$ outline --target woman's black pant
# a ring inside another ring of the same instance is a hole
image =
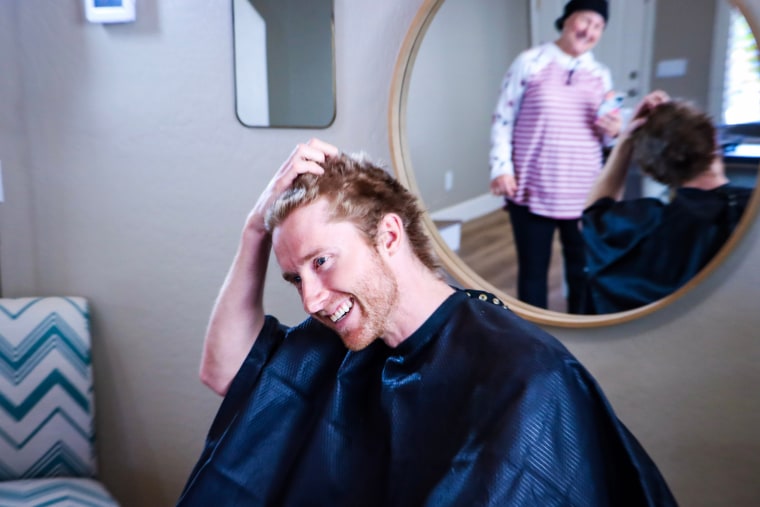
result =
[[[584,269],[585,265],[584,246],[578,219],[555,219],[531,213],[528,207],[509,202],[506,208],[509,214],[518,258],[518,299],[539,308],[548,308],[548,274],[551,257],[554,233],[558,228],[562,247],[563,263],[567,293],[568,313],[580,313],[585,281]]]

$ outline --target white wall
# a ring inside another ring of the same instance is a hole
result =
[[[406,127],[408,142],[409,162],[413,168],[417,187],[426,206],[433,212],[489,194],[490,169],[489,160],[491,120],[505,72],[516,56],[528,46],[530,38],[528,2],[505,2],[501,0],[446,0],[437,11],[424,36],[412,70],[407,104]],[[452,174],[450,190],[445,187],[445,172]],[[496,199],[495,210],[503,207],[503,199]]]
[[[103,479],[127,507],[173,505],[196,458],[219,401],[199,384],[196,373],[206,318],[235,248],[243,218],[272,173],[296,143],[317,135],[352,151],[364,150],[388,162],[387,112],[390,83],[397,51],[421,0],[336,0],[337,119],[327,130],[245,129],[234,115],[230,0],[160,0],[139,2],[136,24],[105,27],[84,22],[81,1],[0,1],[0,155],[4,167],[6,202],[0,205],[0,240],[3,290],[6,296],[67,294],[87,296],[92,304],[100,458]],[[760,502],[760,397],[753,390],[760,383],[757,296],[760,285],[760,226],[754,226],[744,242],[703,286],[665,310],[626,325],[588,330],[552,329],[583,360],[602,385],[620,415],[656,459],[683,506],[756,505]],[[294,324],[302,316],[297,297],[273,272],[267,293],[269,311]]]

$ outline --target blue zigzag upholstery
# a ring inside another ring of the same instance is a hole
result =
[[[119,505],[96,479],[97,471],[94,422],[94,402],[88,305],[83,297],[46,297],[37,298],[0,299],[0,507],[53,506],[114,506]]]

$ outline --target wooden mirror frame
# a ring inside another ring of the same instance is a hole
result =
[[[598,315],[576,315],[542,309],[525,303],[501,291],[470,268],[444,241],[429,214],[424,215],[424,224],[432,240],[434,248],[448,274],[464,287],[486,290],[501,298],[515,313],[535,323],[570,328],[596,327],[626,322],[662,309],[697,286],[717,268],[745,236],[755,217],[760,206],[760,192],[755,191],[742,218],[731,236],[714,258],[686,284],[669,296],[644,306],[623,312]],[[421,195],[415,179],[407,144],[406,121],[406,103],[414,64],[425,34],[436,13],[445,0],[425,0],[414,18],[401,47],[393,75],[389,105],[389,136],[392,161],[397,178],[417,196]],[[756,40],[760,40],[760,0],[725,0],[739,9],[746,19]]]

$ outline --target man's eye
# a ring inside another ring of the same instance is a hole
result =
[[[327,262],[327,258],[325,257],[319,257],[314,260],[315,267],[319,267],[323,265]]]
[[[298,286],[301,284],[302,278],[299,276],[295,276],[291,279],[291,283],[294,285]]]

